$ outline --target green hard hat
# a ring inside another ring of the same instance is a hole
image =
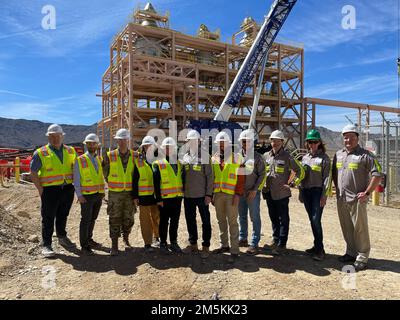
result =
[[[317,130],[313,129],[311,129],[311,130],[307,132],[306,141],[309,140],[321,140],[321,138],[320,134]]]

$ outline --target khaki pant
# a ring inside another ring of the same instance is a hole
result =
[[[142,235],[145,245],[151,245],[153,238],[159,238],[159,228],[160,216],[159,211],[157,205],[144,206],[140,205],[139,210],[140,214],[139,215]]]
[[[346,253],[354,257],[356,257],[357,261],[367,263],[370,252],[370,242],[368,226],[367,209],[367,203],[361,203],[357,201],[349,203],[339,199],[338,198],[337,203],[339,218],[343,235],[347,245]]]
[[[229,226],[230,244],[231,250],[229,251],[233,254],[239,254],[239,237],[238,214],[238,206],[233,206],[232,204],[234,196],[219,192],[214,195],[214,203],[218,222],[220,231],[220,236],[221,246],[225,247],[229,247],[228,236],[228,228]]]

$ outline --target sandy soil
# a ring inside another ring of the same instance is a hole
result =
[[[372,248],[369,269],[354,275],[342,271],[343,265],[337,261],[337,257],[343,254],[345,246],[340,229],[334,198],[329,199],[323,218],[324,233],[327,258],[322,262],[315,262],[303,252],[312,245],[312,234],[307,215],[302,204],[298,202],[296,189],[290,203],[291,227],[288,245],[289,251],[285,256],[273,257],[266,251],[254,256],[249,256],[243,253],[235,264],[228,264],[228,255],[213,255],[204,262],[198,255],[161,255],[157,250],[152,254],[144,254],[137,214],[131,238],[134,249],[124,251],[117,257],[110,257],[107,253],[110,243],[108,236],[108,219],[104,202],[95,230],[95,240],[103,243],[104,248],[92,257],[80,257],[78,252],[69,252],[58,246],[56,239],[54,246],[58,254],[55,260],[46,260],[41,257],[38,240],[40,236],[40,200],[33,186],[11,184],[9,188],[0,188],[0,299],[210,299],[215,292],[222,299],[400,299],[400,209],[369,206],[369,220]],[[73,241],[78,242],[80,211],[79,205],[74,203],[68,223],[69,235]],[[271,228],[264,200],[262,205],[262,234],[261,245],[270,241]],[[214,208],[211,207],[213,232],[211,249],[219,247],[218,228]],[[181,246],[186,246],[187,235],[185,219],[182,211],[180,223],[179,238]]]

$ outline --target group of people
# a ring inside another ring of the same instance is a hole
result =
[[[135,214],[138,207],[141,231],[146,252],[152,252],[156,246],[164,253],[199,253],[204,260],[210,255],[211,225],[209,205],[214,205],[219,228],[220,246],[213,253],[230,253],[229,260],[233,263],[238,257],[242,246],[250,256],[260,251],[261,226],[260,205],[262,196],[266,201],[272,228],[272,243],[263,246],[274,255],[280,255],[286,252],[290,224],[289,205],[292,186],[299,187],[299,197],[308,213],[314,238],[314,245],[305,251],[315,260],[322,261],[325,256],[321,217],[334,182],[336,188],[337,206],[340,223],[347,246],[346,253],[338,259],[344,263],[352,262],[357,271],[366,269],[370,248],[366,208],[369,196],[379,183],[382,174],[380,166],[375,157],[359,145],[359,134],[356,127],[350,125],[342,129],[344,148],[336,152],[332,162],[327,154],[319,132],[314,129],[307,132],[306,143],[307,153],[299,162],[284,148],[285,138],[283,132],[276,130],[270,134],[271,150],[262,155],[254,151],[254,134],[252,130],[243,130],[239,136],[240,152],[233,152],[231,136],[224,131],[217,133],[214,142],[218,149],[211,157],[204,149],[200,134],[194,130],[189,130],[186,137],[186,149],[182,156],[178,156],[177,142],[172,138],[167,136],[159,146],[152,136],[145,136],[138,150],[129,149],[131,133],[125,129],[119,129],[114,137],[118,146],[102,157],[98,153],[100,145],[98,137],[93,133],[85,137],[86,153],[78,156],[73,148],[63,144],[64,133],[60,125],[54,124],[47,129],[48,144],[35,151],[31,163],[31,177],[41,196],[42,234],[42,254],[48,258],[56,256],[52,246],[52,237],[55,227],[59,245],[70,249],[76,245],[68,238],[66,231],[67,218],[76,192],[81,208],[81,217],[79,237],[82,255],[94,255],[93,250],[102,245],[93,240],[93,231],[105,193],[105,186],[108,186],[107,212],[109,217],[109,232],[112,244],[110,252],[111,256],[119,255],[119,239],[122,235],[125,246],[130,247],[129,236],[133,227]],[[188,245],[183,251],[178,243],[178,230],[181,212],[182,200],[188,234]],[[202,245],[200,250],[198,246],[197,209],[202,223]],[[252,226],[252,233],[249,239],[248,225],[249,215]]]

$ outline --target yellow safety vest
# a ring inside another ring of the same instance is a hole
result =
[[[214,175],[214,193],[222,192],[227,194],[234,195],[237,182],[237,176],[240,165],[239,159],[235,160],[231,154],[231,158],[229,162],[224,164],[224,168],[221,172],[220,163],[213,163]]]
[[[108,179],[108,186],[110,191],[116,192],[131,191],[132,189],[132,177],[134,166],[134,154],[132,150],[129,150],[130,154],[126,170],[124,170],[118,149],[116,149],[107,153],[110,161],[110,169]]]
[[[102,167],[100,160],[97,156],[96,159],[98,167],[98,171],[97,172],[91,160],[88,155],[85,154],[77,158],[80,173],[80,177],[81,191],[83,195],[87,195],[99,193],[105,193],[105,186]]]
[[[58,186],[64,184],[64,182],[67,184],[72,184],[73,180],[73,168],[76,157],[76,153],[75,148],[63,145],[63,164],[53,150],[47,145],[37,149],[37,152],[39,156],[42,163],[42,167],[38,173],[40,179],[41,185],[45,187],[50,186]]]
[[[154,194],[153,173],[152,168],[142,157],[138,157],[136,158],[135,159],[135,163],[137,170],[138,168],[139,176],[139,184],[138,186],[139,196],[147,196],[152,195]]]
[[[182,169],[181,165],[178,160],[178,170],[176,175],[172,167],[166,159],[158,160],[153,163],[153,165],[157,165],[159,168],[161,179],[161,183],[160,187],[161,191],[161,197],[164,199],[179,197],[183,197]]]

